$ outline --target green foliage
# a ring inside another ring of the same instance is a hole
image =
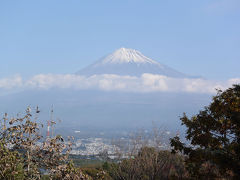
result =
[[[219,90],[217,94],[210,105],[196,115],[189,119],[185,113],[181,119],[182,123],[187,127],[186,138],[191,144],[187,145],[181,142],[179,137],[175,137],[171,139],[171,144],[174,153],[181,152],[187,157],[186,162],[188,170],[191,176],[197,178],[219,178],[223,177],[240,178],[240,85],[235,85],[223,92]]]
[[[75,155],[70,155],[69,158],[71,158],[73,161],[75,166],[83,168],[98,168],[102,167],[103,161],[102,161],[98,159],[83,159],[82,157]]]
[[[95,180],[95,179],[98,180],[111,180],[111,177],[109,176],[108,175],[103,169],[99,168],[84,168],[81,170],[85,173],[84,174],[90,175],[89,176]]]
[[[24,178],[23,161],[18,152],[14,151],[10,151],[7,147],[6,149],[4,142],[0,142],[0,179],[17,179],[19,180]]]

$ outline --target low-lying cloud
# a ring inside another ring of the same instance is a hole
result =
[[[240,78],[231,79],[224,81],[219,81],[209,80],[198,78],[173,78],[160,75],[145,73],[141,77],[129,76],[122,76],[111,74],[98,75],[94,75],[89,77],[71,74],[42,74],[36,75],[30,78],[25,80],[19,75],[14,76],[9,78],[4,78],[0,79],[0,89],[9,91],[14,89],[14,91],[18,90],[41,89],[46,90],[54,88],[67,89],[75,89],[79,90],[94,89],[108,91],[138,92],[146,93],[149,92],[177,92],[200,93],[216,93],[216,89],[221,89],[223,90],[230,87],[234,84],[240,83]]]

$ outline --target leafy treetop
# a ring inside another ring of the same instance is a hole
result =
[[[211,178],[224,176],[229,177],[240,178],[240,85],[233,85],[233,87],[224,91],[218,90],[217,96],[214,96],[210,105],[206,107],[196,115],[190,118],[188,118],[185,113],[181,119],[183,125],[187,126],[186,134],[186,138],[190,144],[188,145],[181,142],[179,137],[177,136],[171,139],[172,152],[181,152],[187,156],[186,162],[188,169],[192,176],[197,177],[206,177]]]

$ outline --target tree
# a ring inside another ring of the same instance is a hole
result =
[[[196,115],[190,118],[188,118],[185,113],[181,118],[182,124],[187,127],[185,139],[186,137],[187,142],[183,143],[178,136],[171,139],[172,153],[180,152],[186,155],[186,162],[187,168],[191,176],[195,178],[221,178],[223,177],[240,179],[240,85],[233,85],[233,87],[224,91],[218,90],[217,95],[213,97],[213,99],[210,105],[206,107]]]
[[[62,136],[58,135],[54,137],[45,139],[40,135],[40,130],[43,126],[37,122],[37,114],[40,112],[37,107],[35,117],[34,119],[30,108],[27,108],[25,114],[16,118],[8,118],[6,112],[3,119],[4,121],[3,125],[0,131],[0,179],[41,179],[44,173],[48,173],[50,179],[91,179],[88,176],[83,174],[80,169],[75,168],[69,159],[68,155],[71,149],[71,143],[70,138],[66,143]]]
[[[15,179],[20,180],[24,178],[23,159],[21,158],[19,153],[15,151],[12,151],[5,147],[6,144],[4,142],[0,141],[0,179]]]
[[[153,147],[142,147],[136,156],[131,158],[125,159],[118,163],[104,164],[104,169],[110,174],[113,179],[120,180],[128,179],[129,180],[134,180],[136,179],[141,180],[145,180],[172,179],[170,178],[177,179],[181,179],[185,177],[186,173],[184,166],[183,160],[181,156],[172,154],[166,150],[159,150]]]

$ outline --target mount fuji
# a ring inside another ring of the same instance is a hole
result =
[[[100,74],[114,74],[122,76],[135,76],[138,78],[133,78],[125,77],[119,84],[126,79],[131,79],[128,81],[134,85],[138,83],[146,83],[141,78],[144,73],[163,75],[169,77],[173,77],[174,82],[189,76],[161,64],[145,56],[137,50],[121,48],[91,65],[73,75],[72,74],[64,76],[68,81],[69,77],[76,78],[72,82],[81,84],[81,79],[87,79],[84,81],[91,79],[85,77],[94,75],[101,75],[93,80],[93,88],[88,88],[89,84],[85,82],[87,89],[67,88],[63,86],[67,81],[62,79],[63,76],[56,76],[63,81],[56,81],[62,86],[47,89],[43,88],[27,89],[20,92],[0,96],[0,112],[6,112],[16,114],[20,112],[24,112],[25,108],[30,105],[33,107],[39,106],[41,110],[40,117],[42,123],[46,123],[45,120],[49,118],[49,110],[54,104],[54,112],[62,121],[58,128],[63,130],[61,133],[68,135],[75,130],[88,131],[91,135],[92,132],[103,131],[107,132],[111,131],[115,132],[120,131],[124,132],[126,129],[135,130],[143,127],[148,128],[152,127],[152,122],[158,122],[165,127],[173,130],[181,128],[179,118],[184,111],[189,115],[195,114],[202,107],[210,101],[211,96],[207,94],[203,94],[169,91],[151,91],[147,92],[133,91],[118,91],[104,90],[94,87],[100,84],[105,86],[105,77]],[[45,85],[54,82],[54,78],[47,78],[47,81],[43,81],[44,75],[39,75],[40,85]],[[110,84],[114,81],[113,85],[118,80],[106,79]],[[157,81],[153,86],[157,85],[161,85],[161,82]],[[35,81],[29,81],[33,86]],[[148,82],[143,86],[149,86]],[[129,89],[129,83],[125,86]],[[84,77],[78,77],[78,74]]]
[[[133,49],[121,48],[99,60],[93,64],[77,72],[76,74],[82,75],[89,76],[97,74],[110,74],[123,75],[136,76],[140,76],[145,73],[155,74],[162,75],[170,77],[179,78],[185,78],[190,77],[183,73],[177,71],[169,67],[151,59],[145,56],[140,52]]]

